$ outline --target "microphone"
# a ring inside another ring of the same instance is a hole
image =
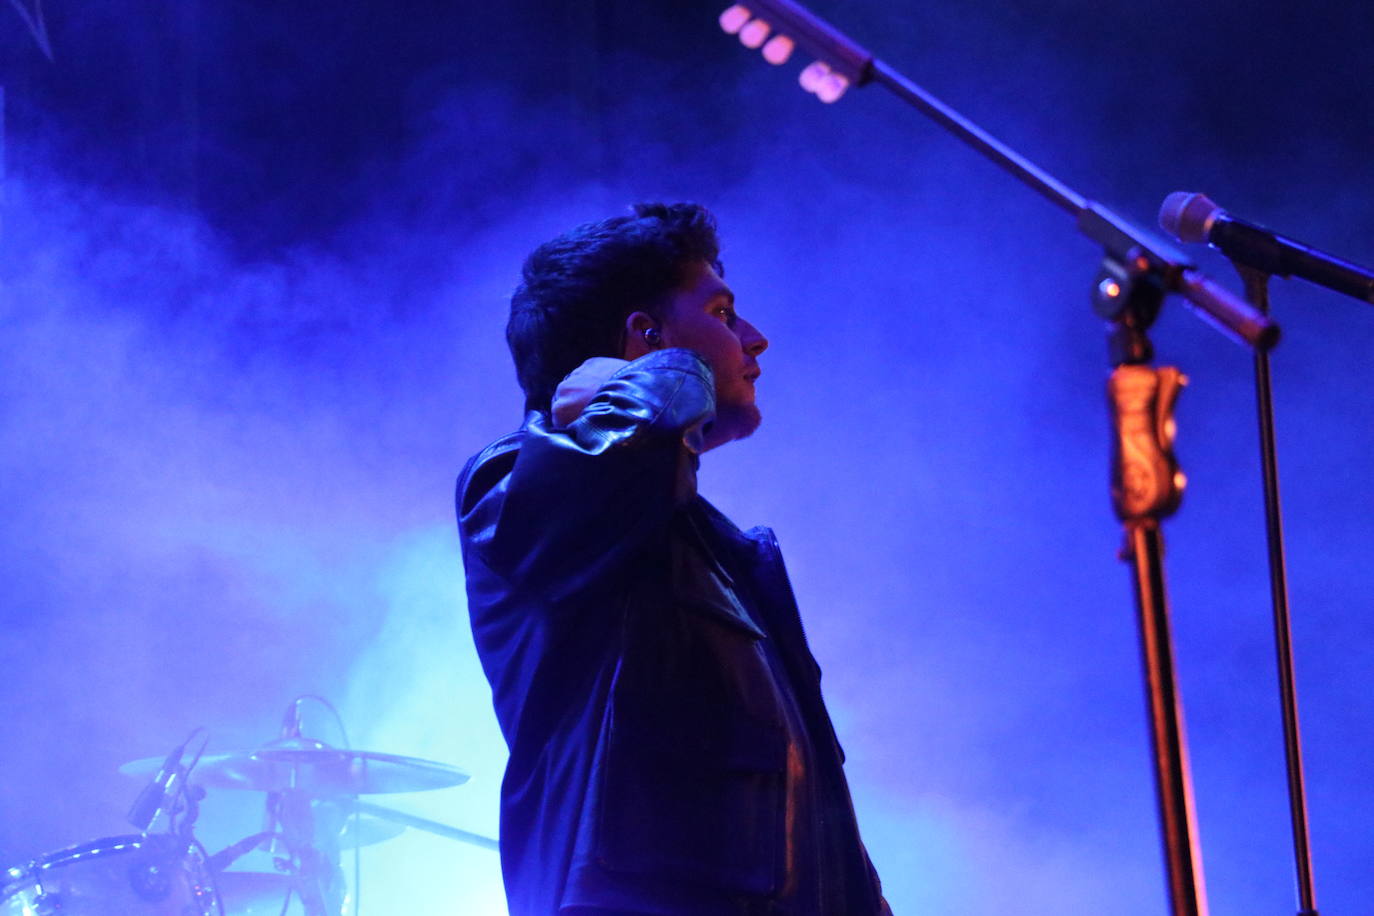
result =
[[[1297,277],[1374,305],[1374,271],[1344,260],[1273,232],[1261,226],[1236,219],[1201,193],[1175,192],[1166,197],[1160,209],[1159,222],[1163,229],[1182,242],[1205,242],[1223,253],[1235,263],[1272,275]]]
[[[169,753],[151,783],[142,790],[127,814],[127,820],[142,833],[146,833],[170,797],[174,796],[179,779],[184,775],[181,766],[184,751],[190,739],[188,739]]]

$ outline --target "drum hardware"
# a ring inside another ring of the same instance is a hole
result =
[[[359,913],[360,847],[393,838],[409,827],[487,848],[497,848],[492,839],[392,809],[361,802],[359,795],[422,791],[460,785],[470,778],[457,768],[429,760],[335,747],[301,733],[300,703],[309,698],[333,711],[345,744],[349,744],[339,714],[322,698],[302,695],[288,707],[279,738],[262,747],[204,756],[207,740],[192,744],[206,729],[197,728],[164,758],[132,760],[118,768],[125,775],[151,778],[129,810],[128,820],[142,832],[136,835],[107,837],[51,853],[0,872],[0,916],[281,916],[295,897],[307,916],[339,916]],[[209,855],[193,833],[208,787],[265,792],[265,828]],[[228,871],[235,862],[257,848],[267,851],[277,872]],[[354,849],[354,875],[350,894],[341,863],[345,849]],[[149,833],[165,813],[166,833]]]
[[[0,894],[0,916],[225,916],[203,848],[193,835],[204,790],[185,781],[205,746],[203,741],[188,765],[184,763],[187,749],[202,729],[197,728],[163,760],[151,782],[138,794],[127,818],[141,833],[134,835],[105,837],[49,853],[4,871]],[[167,833],[149,834],[149,829],[164,812],[169,826]]]
[[[262,747],[202,756],[196,769],[197,786],[267,792],[265,828],[254,843],[249,837],[214,855],[213,860],[228,852],[229,860],[215,874],[222,878],[229,863],[266,841],[278,870],[285,878],[284,891],[300,898],[308,916],[340,913],[345,895],[341,863],[343,851],[396,836],[407,823],[374,811],[365,819],[352,811],[357,795],[422,791],[460,785],[470,778],[457,768],[438,762],[367,751],[340,750],[309,736],[288,736]],[[129,776],[155,772],[162,762],[154,757],[123,764],[119,770]],[[245,843],[242,854],[231,852]]]
[[[394,838],[404,832],[407,826],[418,826],[410,822],[363,812],[346,818],[337,840],[340,849],[368,846]],[[223,873],[244,856],[258,848],[270,848],[269,842],[278,835],[272,831],[264,831],[248,836],[220,850],[207,858],[207,865],[214,874]],[[316,800],[316,806],[326,803]]]
[[[316,695],[294,697],[285,712],[277,738],[264,746],[197,757],[195,786],[265,792],[263,829],[206,858],[216,883],[223,886],[230,913],[285,912],[294,896],[309,916],[335,916],[345,910],[358,911],[359,847],[398,836],[408,825],[482,845],[495,842],[445,825],[381,808],[362,812],[359,795],[423,791],[461,785],[470,777],[456,768],[435,761],[350,749],[345,725],[332,704]],[[301,707],[307,699],[321,704],[333,715],[346,748],[340,749],[303,733]],[[154,785],[165,771],[176,768],[176,750],[168,761],[150,758],[127,762],[119,770],[130,776],[154,775]],[[256,848],[269,853],[275,872],[229,872],[230,866]],[[354,876],[351,901],[341,864],[344,849],[354,849]]]
[[[413,827],[449,839],[493,850],[498,850],[498,840],[403,812],[387,807],[360,801],[356,806],[360,816],[367,815],[405,827]]]
[[[168,834],[107,837],[53,852],[6,871],[0,913],[6,916],[225,916],[199,844],[188,845],[181,838]]]

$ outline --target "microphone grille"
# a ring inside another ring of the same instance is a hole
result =
[[[1203,194],[1194,192],[1173,192],[1166,197],[1159,212],[1159,225],[1167,232],[1181,242],[1206,242],[1213,219],[1222,212],[1220,207]]]

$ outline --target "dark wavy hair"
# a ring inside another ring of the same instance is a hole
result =
[[[620,356],[625,318],[634,311],[644,311],[657,318],[672,292],[681,287],[691,266],[704,260],[722,274],[715,217],[697,204],[635,204],[633,214],[585,224],[536,248],[524,262],[521,280],[513,294],[506,334],[527,409],[547,411],[558,383],[586,359],[597,356]]]

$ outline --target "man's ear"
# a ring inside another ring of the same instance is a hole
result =
[[[662,345],[654,346],[646,338],[645,331],[659,332],[659,322],[646,312],[636,311],[626,317],[624,328],[624,344],[621,356],[627,360],[636,360]]]

